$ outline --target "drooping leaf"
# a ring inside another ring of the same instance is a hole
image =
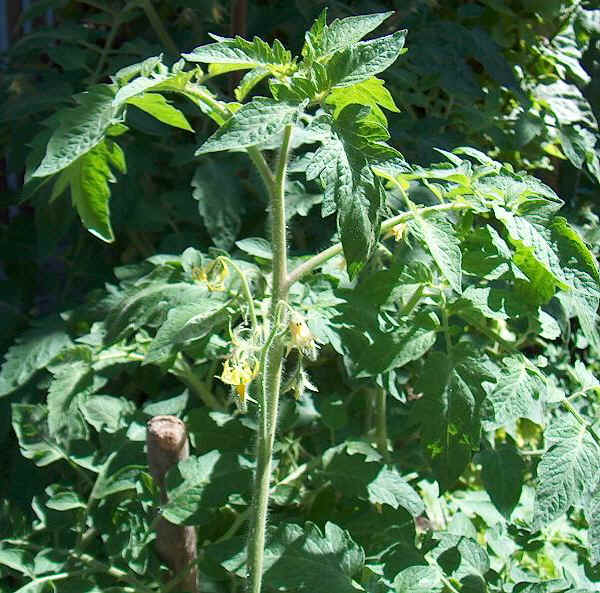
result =
[[[118,144],[108,138],[98,143],[91,149],[71,163],[62,171],[55,184],[53,191],[54,198],[70,187],[72,200],[85,227],[94,235],[107,242],[113,242],[114,236],[110,220],[109,202],[110,194],[109,183],[116,181],[112,171],[113,167],[124,174],[126,168],[124,155]]]
[[[486,592],[486,574],[490,567],[490,560],[484,549],[474,540],[468,537],[445,532],[437,532],[433,537],[437,544],[430,553],[444,571],[444,572],[463,584],[468,591]]]
[[[226,322],[228,316],[221,301],[204,299],[196,303],[183,304],[170,309],[165,322],[161,325],[149,347],[144,360],[144,364],[161,364],[174,355],[184,342],[186,337],[182,332],[190,322],[199,330],[201,322],[205,332],[197,331],[195,339],[202,337],[210,332],[216,324]]]
[[[51,438],[48,431],[47,420],[48,411],[44,405],[12,404],[12,425],[18,439],[21,452],[23,456],[34,461],[36,465],[43,467],[65,457],[65,453]]]
[[[530,278],[533,283],[537,282],[541,284],[540,290],[554,290],[554,286],[567,291],[569,286],[555,251],[545,235],[544,231],[531,221],[522,216],[515,216],[513,213],[497,206],[494,210],[496,216],[506,227],[511,242],[517,250],[515,257],[515,263]]]
[[[266,260],[271,260],[273,257],[272,248],[269,242],[265,239],[258,237],[249,237],[236,242],[237,247],[246,253],[255,257]]]
[[[486,490],[497,509],[508,519],[516,506],[521,495],[525,465],[521,457],[514,446],[508,444],[504,444],[493,449],[489,448],[483,449],[479,455],[482,466],[482,476]]]
[[[33,174],[33,177],[43,177],[57,173],[73,163],[101,142],[104,138],[106,130],[111,124],[115,115],[113,103],[114,91],[109,85],[97,85],[76,97],[78,103],[77,107],[62,111],[59,116],[60,125],[53,134],[48,144],[46,154],[40,165]]]
[[[447,489],[460,474],[471,459],[472,451],[478,447],[481,432],[480,407],[485,395],[482,384],[494,376],[493,371],[486,362],[469,356],[452,359],[440,352],[432,352],[428,358],[414,390],[423,394],[417,402],[414,412],[415,418],[421,426],[421,436],[424,449],[430,459],[441,489]]]
[[[206,228],[214,244],[221,249],[230,249],[236,239],[242,225],[242,215],[244,211],[244,206],[240,196],[241,191],[237,177],[233,175],[222,175],[223,170],[214,160],[202,159],[197,168],[192,179],[193,195],[198,202],[198,210]]]
[[[460,244],[454,227],[443,214],[437,214],[425,217],[420,215],[415,216],[411,225],[411,230],[428,249],[441,272],[455,291],[459,293],[462,291],[462,272]]]
[[[76,396],[80,394],[90,394],[94,389],[93,373],[89,361],[75,360],[63,365],[56,373],[48,391],[48,423],[49,433],[53,436],[64,428],[68,428],[70,436],[86,437],[85,427],[77,408]]]
[[[168,125],[189,131],[194,131],[181,111],[169,104],[163,95],[156,93],[144,93],[140,95],[132,97],[126,103],[133,105],[151,115],[160,121]]]
[[[158,324],[162,323],[166,317],[168,310],[179,305],[206,299],[207,291],[205,287],[184,283],[169,283],[157,281],[131,291],[111,310],[106,320],[107,333],[104,340],[106,344],[114,343],[129,330],[137,329],[151,320]]]
[[[367,108],[352,104],[345,107],[335,121],[329,121],[331,136],[314,154],[306,170],[307,180],[319,178],[324,188],[324,196],[322,209],[323,217],[337,210],[338,214],[337,220],[349,274],[351,278],[357,274],[372,251],[379,231],[380,210],[384,197],[381,183],[369,166],[390,158],[399,157],[398,153],[383,143],[390,137],[384,124]]]
[[[596,350],[600,353],[600,338],[596,325],[597,310],[600,303],[600,274],[594,257],[577,232],[561,217],[555,217],[550,225],[551,237],[559,258],[560,264],[571,289],[565,293],[560,295],[561,299],[573,313],[577,316],[584,334]]]
[[[585,426],[570,416],[560,416],[544,432],[548,447],[537,467],[537,478],[534,522],[538,525],[544,525],[568,510],[571,505],[581,505],[587,493],[595,492],[598,486],[600,471],[600,448]]]
[[[128,425],[129,418],[135,410],[135,406],[133,402],[124,398],[119,398],[106,395],[93,395],[79,403],[79,408],[85,419],[98,432],[102,430],[109,433],[113,433]]]

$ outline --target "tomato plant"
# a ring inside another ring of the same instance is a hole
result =
[[[26,176],[28,191],[56,201],[68,193],[84,228],[104,242],[115,241],[109,205],[112,183],[125,183],[132,113],[141,113],[191,136],[197,165],[190,184],[215,246],[159,254],[115,268],[116,282],[90,294],[83,304],[36,322],[8,351],[0,376],[0,396],[12,399],[12,424],[22,456],[36,464],[46,487],[33,498],[33,518],[6,500],[1,517],[8,531],[0,552],[7,579],[25,591],[180,591],[182,574],[169,575],[152,548],[158,516],[174,525],[197,526],[199,550],[197,590],[235,591],[244,585],[253,593],[269,590],[394,591],[560,591],[597,589],[600,548],[598,381],[582,360],[565,353],[577,343],[596,355],[600,348],[596,324],[600,277],[595,257],[574,225],[558,213],[564,203],[554,189],[526,171],[469,146],[435,150],[439,161],[425,166],[412,164],[392,145],[387,119],[399,110],[381,76],[389,67],[402,68],[406,29],[363,41],[393,15],[385,12],[331,21],[324,10],[307,32],[297,57],[279,43],[218,36],[172,63],[158,55],[118,70],[108,83],[94,84],[76,97],[76,104],[59,111],[35,140]],[[192,453],[166,476],[164,499],[148,468],[144,448],[147,419],[166,414],[183,417],[190,433]],[[267,212],[257,235],[238,240],[240,200],[236,167],[247,158],[256,171],[250,196]],[[301,237],[312,230],[303,221],[315,205],[336,228],[320,250],[310,251]],[[231,100],[220,98],[211,85],[215,77],[244,70]],[[578,164],[594,171],[598,163],[592,151]]]

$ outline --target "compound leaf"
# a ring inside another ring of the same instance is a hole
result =
[[[581,424],[570,416],[561,416],[554,421],[544,433],[549,446],[537,467],[537,477],[534,521],[538,525],[544,525],[568,510],[571,505],[580,505],[587,493],[594,492],[597,487],[600,470],[600,447],[591,436],[585,424]]]

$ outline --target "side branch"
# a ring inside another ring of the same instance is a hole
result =
[[[292,270],[288,275],[286,285],[288,290],[294,284],[306,275],[343,251],[342,243],[337,243],[310,258]],[[441,204],[422,208],[415,211],[405,212],[390,218],[382,222],[380,229],[381,233],[385,233],[397,225],[408,221],[415,217],[415,215],[427,216],[436,212],[470,209],[472,206],[468,204],[457,203],[455,204]]]

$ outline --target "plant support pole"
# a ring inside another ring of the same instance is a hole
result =
[[[271,479],[273,446],[276,428],[284,348],[279,336],[265,344],[262,392],[260,399],[259,420],[256,461],[256,469],[248,545],[247,567],[249,593],[261,593],[264,560],[265,534]],[[287,301],[287,251],[285,217],[285,191],[287,162],[289,153],[293,126],[289,125],[285,127],[274,178],[271,183],[270,176],[260,172],[269,190],[271,221],[271,241],[273,253],[272,291],[270,311],[271,332],[277,332],[279,304]],[[257,162],[256,155],[251,155],[252,161]]]
[[[147,452],[149,469],[155,483],[159,489],[161,506],[167,502],[165,479],[166,473],[179,461],[189,457],[189,446],[186,428],[183,422],[175,416],[163,415],[154,417],[147,422]],[[158,554],[167,564],[171,570],[173,578],[180,579],[180,587],[190,593],[198,593],[197,578],[197,538],[194,526],[175,525],[160,516],[156,524],[156,546]]]

